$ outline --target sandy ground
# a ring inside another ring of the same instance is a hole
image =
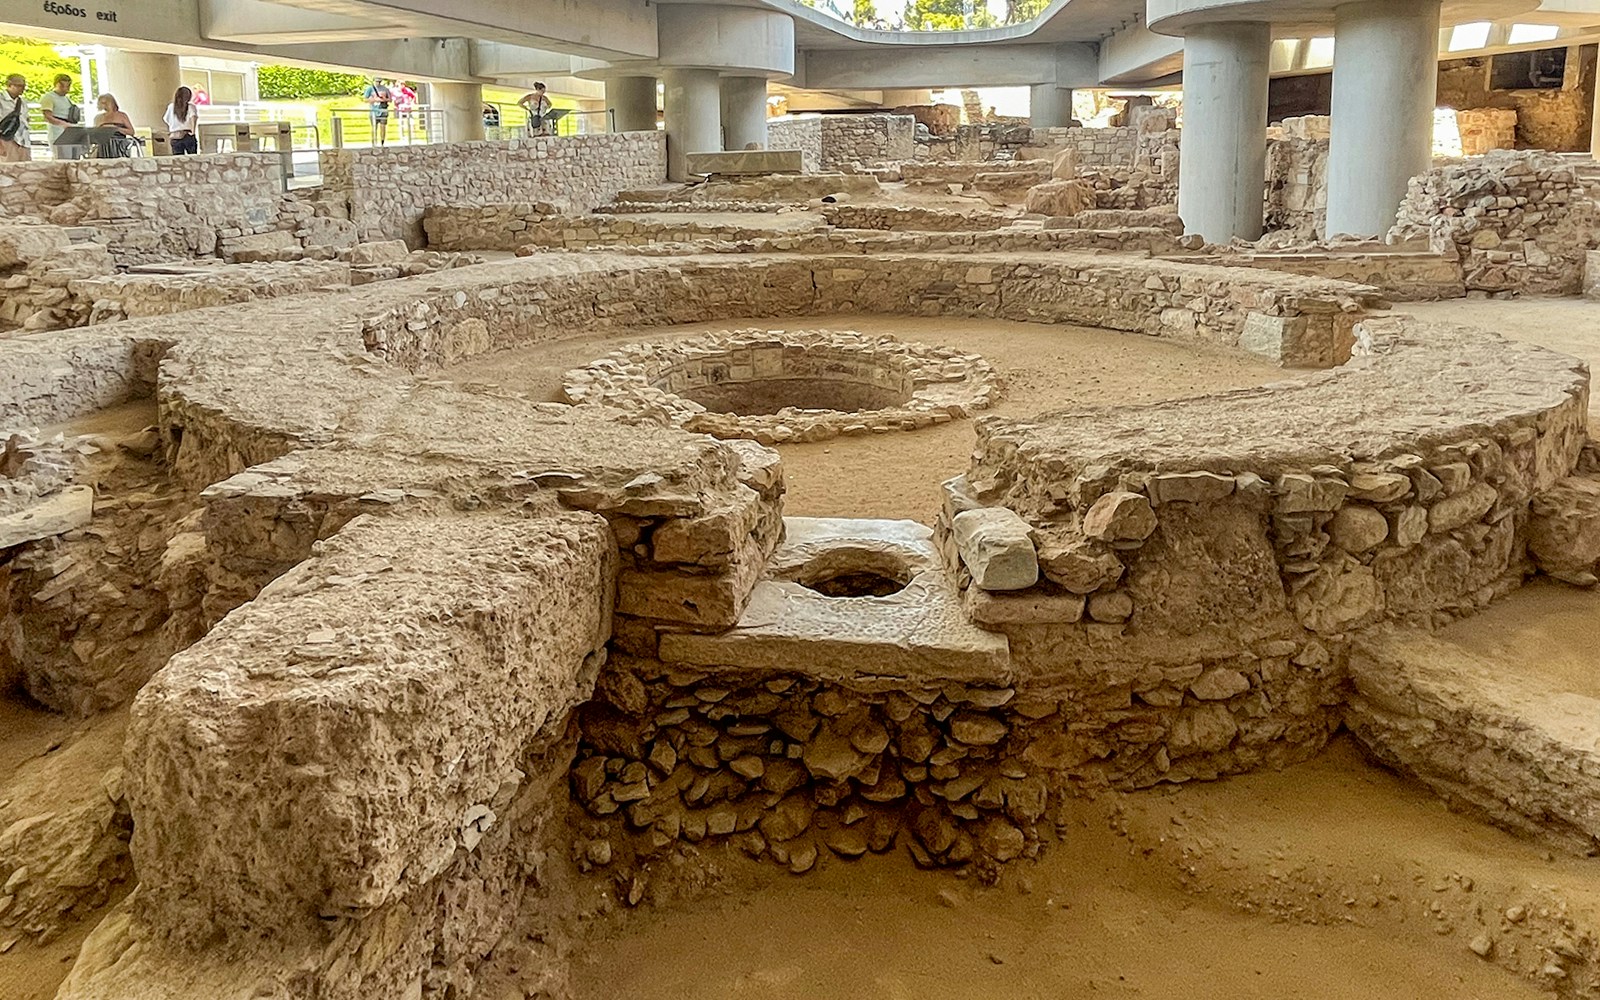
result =
[[[1453,623],[1439,633],[1439,637],[1482,657],[1507,663],[1509,669],[1544,682],[1556,689],[1600,700],[1600,592],[1571,587],[1542,578],[1500,600],[1479,615]]]
[[[1427,794],[1367,765],[1347,741],[1315,761],[1290,770],[1131,796],[1067,803],[1065,837],[1036,862],[1013,865],[998,889],[984,890],[947,874],[916,871],[900,853],[853,862],[829,860],[822,871],[800,878],[742,868],[710,898],[611,917],[581,954],[576,972],[578,1000],[759,997],[764,1000],[1080,998],[1259,1000],[1389,998],[1532,998],[1547,993],[1469,952],[1465,941],[1480,931],[1471,915],[1530,900],[1535,882],[1582,886],[1568,902],[1592,914],[1596,885],[1584,862],[1548,862],[1537,848],[1445,811]],[[1509,957],[1515,945],[1510,935],[1497,942]]]
[[[1157,401],[1258,384],[1283,377],[1282,369],[1248,356],[1098,329],[977,319],[864,316],[830,316],[787,321],[756,320],[651,329],[614,337],[574,339],[481,357],[450,371],[459,382],[499,386],[545,400],[556,400],[562,374],[626,343],[753,327],[846,330],[889,335],[979,353],[998,369],[1007,382],[1005,401],[988,413],[1023,417],[1061,408]],[[930,522],[939,505],[938,483],[967,469],[975,439],[972,421],[961,421],[916,432],[850,438],[782,447],[787,488],[785,510],[789,515],[903,518]]]

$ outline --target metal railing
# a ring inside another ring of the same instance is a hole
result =
[[[445,141],[444,114],[442,109],[420,105],[404,111],[391,108],[385,113],[376,113],[369,107],[331,108],[332,133],[330,139],[332,147],[425,144]]]
[[[537,133],[532,129],[531,113],[522,105],[506,102],[485,102],[485,108],[494,108],[494,114],[485,113],[485,138],[494,139],[524,138]],[[567,109],[565,114],[551,125],[550,130],[542,134],[565,136],[614,131],[614,113],[612,109],[586,110]]]

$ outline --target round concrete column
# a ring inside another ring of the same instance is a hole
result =
[[[681,182],[687,178],[686,155],[692,152],[722,151],[720,77],[718,71],[703,69],[665,69],[663,73],[664,118],[668,155],[668,179]]]
[[[106,60],[106,83],[101,90],[114,96],[122,110],[127,113],[136,128],[166,132],[162,116],[182,83],[178,57],[173,55],[109,49]],[[86,112],[90,122],[98,112],[90,107]]]
[[[1437,94],[1437,60],[1440,24],[1440,0],[1371,0],[1338,6],[1335,11],[1335,44],[1328,181],[1327,235],[1382,236],[1392,227],[1411,178],[1430,169],[1432,158],[1433,115]]]
[[[759,77],[724,77],[721,82],[722,110],[725,148],[729,150],[743,150],[754,144],[757,149],[767,148],[768,93],[766,79]]]
[[[1052,83],[1033,85],[1030,90],[1030,123],[1032,127],[1039,128],[1064,127],[1070,126],[1072,119],[1072,104],[1073,90],[1069,88],[1061,88]]]
[[[1270,47],[1270,27],[1263,23],[1196,24],[1186,31],[1184,47],[1183,102],[1184,125],[1180,171],[1179,209],[1188,233],[1201,235],[1211,242],[1225,242],[1234,238],[1258,239],[1263,231],[1266,142]]]
[[[612,113],[613,127],[616,132],[655,131],[657,119],[657,82],[654,76],[627,76],[623,77],[609,77],[604,81],[606,106]]]
[[[443,112],[443,122],[446,141],[459,142],[481,140],[486,137],[483,116],[483,90],[481,84],[463,83],[434,83],[430,85],[432,103]]]

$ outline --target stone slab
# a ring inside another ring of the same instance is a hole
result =
[[[830,598],[791,581],[770,579],[758,583],[737,626],[718,635],[663,634],[659,656],[666,663],[803,673],[828,680],[865,681],[881,678],[976,681],[999,684],[1011,683],[1009,644],[1004,636],[982,630],[968,621],[958,592],[938,568],[938,557],[929,530],[912,522],[787,518],[789,537],[773,556],[772,565],[782,574],[826,557],[827,551],[858,550],[899,553],[919,569],[902,591],[883,597]]]
[[[24,543],[58,535],[89,523],[93,513],[94,489],[88,486],[71,486],[21,510],[0,517],[0,550]]]
[[[692,174],[723,175],[746,175],[750,176],[783,173],[798,174],[803,172],[802,153],[798,150],[741,150],[733,151],[689,153],[687,157],[687,171]]]

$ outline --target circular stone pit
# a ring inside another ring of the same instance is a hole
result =
[[[657,416],[675,425],[725,439],[744,438],[767,444],[816,441],[838,436],[918,429],[965,417],[996,404],[1001,396],[1002,378],[980,355],[851,331],[797,331],[749,329],[663,343],[630,345],[563,375],[563,396],[573,404],[598,404]]]

